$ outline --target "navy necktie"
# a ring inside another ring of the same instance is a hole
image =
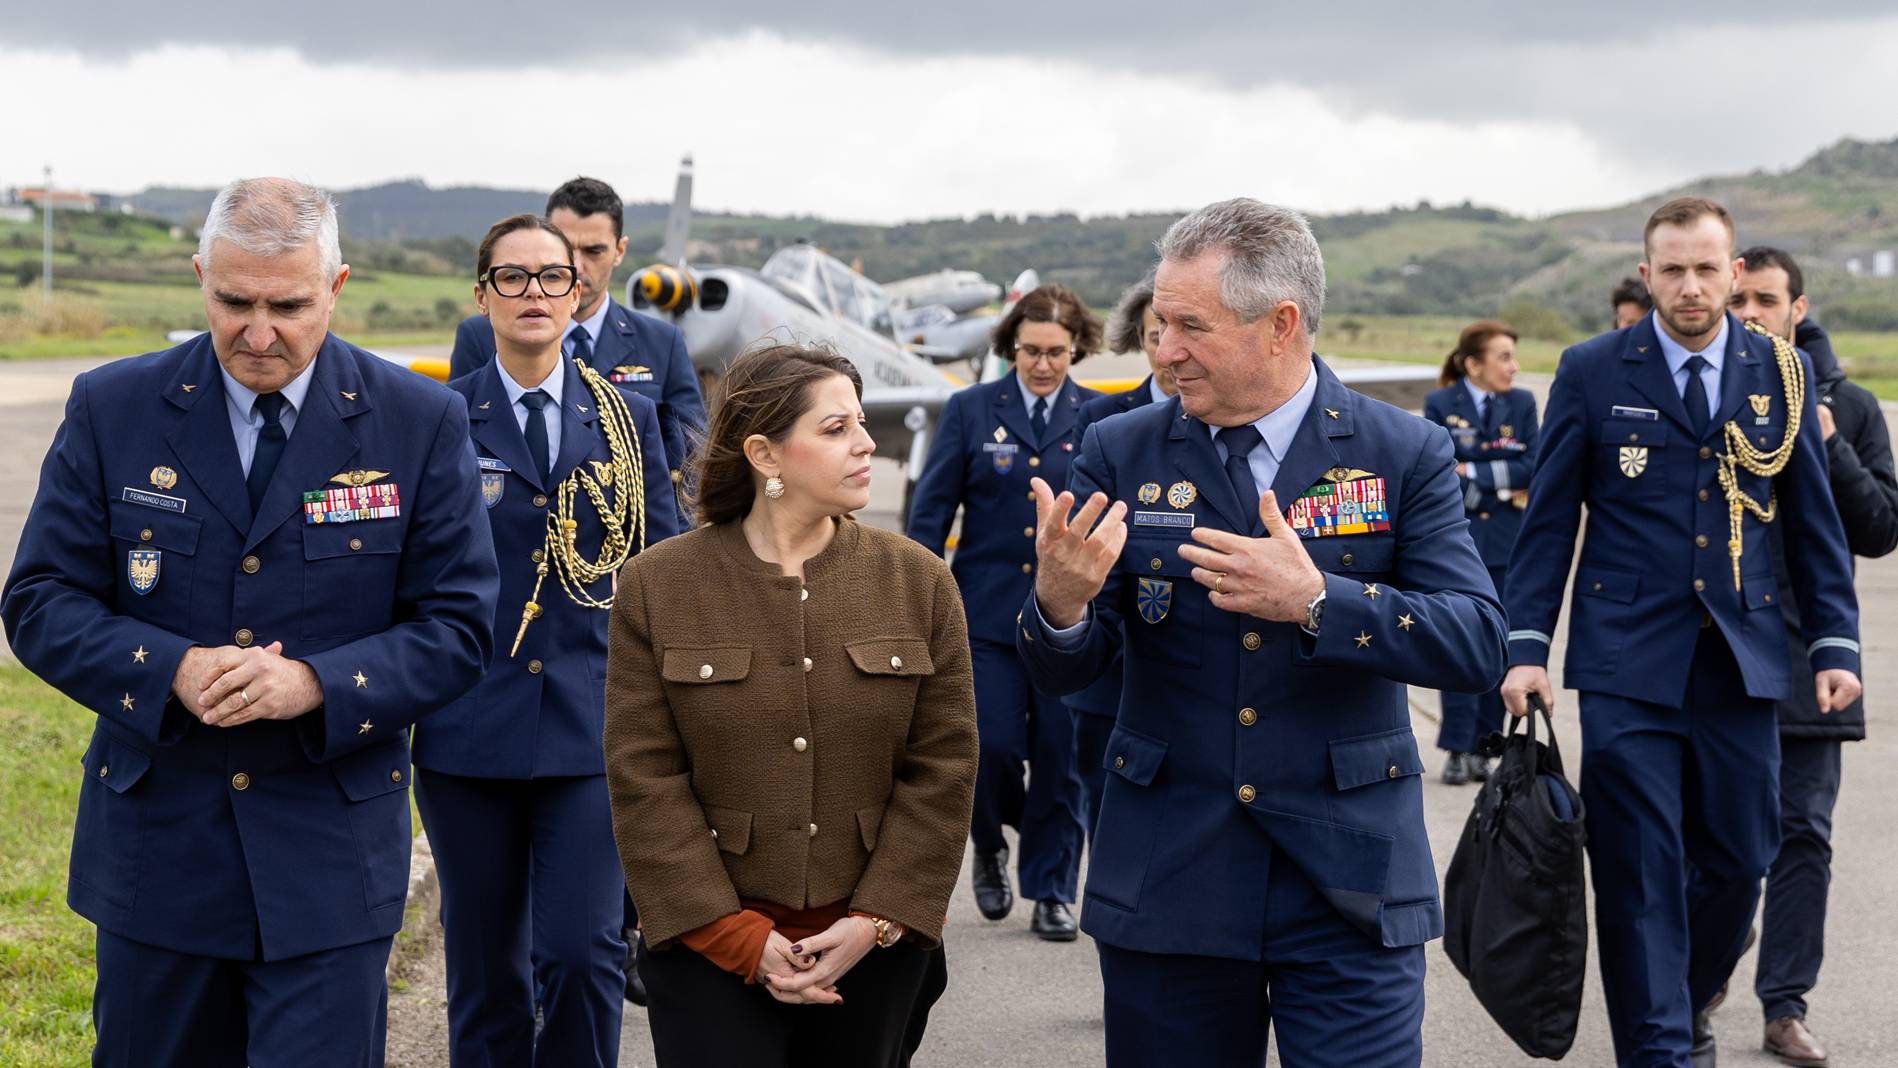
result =
[[[1031,413],[1031,427],[1035,435],[1037,448],[1041,445],[1047,428],[1047,400],[1044,396],[1036,400]]]
[[[539,471],[543,483],[551,477],[550,451],[546,420],[543,408],[551,402],[550,394],[538,389],[523,394],[521,401],[528,409],[525,431],[526,442],[531,456]]]
[[[1683,399],[1691,428],[1697,438],[1704,437],[1711,418],[1705,387],[1700,374],[1711,365],[1705,358],[1699,355],[1693,355],[1687,360],[1685,365],[1689,373]]]
[[[247,489],[253,515],[258,511],[272,476],[280,460],[287,441],[287,435],[280,421],[284,399],[280,393],[273,392],[258,395],[253,408],[264,416],[264,423],[254,448],[251,465],[246,478]]]
[[[587,330],[583,327],[576,327],[567,336],[567,354],[571,357],[577,359],[581,364],[590,366],[592,357],[592,347],[591,338]]]
[[[1224,467],[1241,509],[1248,517],[1248,529],[1252,536],[1263,534],[1263,527],[1258,515],[1261,493],[1253,479],[1248,460],[1249,453],[1263,442],[1262,435],[1254,425],[1247,424],[1242,426],[1222,428],[1215,435],[1217,441],[1225,447],[1227,454]]]
[[[1489,435],[1493,436],[1497,427],[1498,407],[1496,395],[1486,393],[1479,404],[1479,418],[1483,428]]]

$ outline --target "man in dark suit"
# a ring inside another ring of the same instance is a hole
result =
[[[1827,894],[1830,877],[1832,812],[1841,786],[1842,743],[1865,738],[1864,701],[1822,712],[1809,689],[1799,685],[1790,698],[1777,703],[1781,756],[1779,782],[1781,844],[1766,879],[1755,989],[1764,1014],[1764,1047],[1789,1064],[1825,1063],[1825,1048],[1808,1026],[1806,996],[1816,984],[1823,954]],[[1777,248],[1758,246],[1742,251],[1743,270],[1729,306],[1735,315],[1796,343],[1812,362],[1818,403],[1816,410],[1828,458],[1828,476],[1849,547],[1855,556],[1879,558],[1898,548],[1898,487],[1888,429],[1876,396],[1845,377],[1824,330],[1808,318],[1802,271],[1792,256]],[[1779,524],[1771,528],[1790,658],[1797,668],[1807,658]]]
[[[1779,735],[1773,704],[1808,686],[1821,712],[1847,708],[1858,698],[1860,652],[1850,556],[1830,490],[1809,362],[1748,329],[1726,309],[1742,263],[1733,256],[1733,222],[1724,207],[1703,198],[1678,198],[1659,207],[1647,222],[1642,273],[1656,305],[1651,317],[1566,350],[1550,390],[1528,505],[1506,576],[1511,666],[1502,694],[1511,713],[1524,715],[1530,693],[1554,704],[1546,663],[1571,561],[1575,577],[1564,685],[1581,691],[1582,782],[1604,992],[1618,1061],[1631,1065],[1712,1064],[1716,1051],[1704,1016],[1743,951],[1760,888],[1779,846]],[[1782,527],[1810,673],[1792,674],[1767,521]],[[1584,504],[1589,518],[1578,562],[1574,548]]]
[[[1100,947],[1109,1066],[1263,1064],[1271,1026],[1285,1063],[1415,1068],[1422,1060],[1424,941],[1441,936],[1443,921],[1423,815],[1420,762],[1405,686],[1484,690],[1501,674],[1504,624],[1489,578],[1468,536],[1448,436],[1419,418],[1346,389],[1311,349],[1326,277],[1316,239],[1298,214],[1243,198],[1212,205],[1177,222],[1163,239],[1154,300],[1162,363],[1176,372],[1180,395],[1092,426],[1061,497],[1038,479],[1035,588],[1020,608],[1016,647],[1038,687],[1068,693],[1089,684],[1124,646],[1126,687],[1108,749],[1109,776],[1081,919]]]
[[[340,263],[334,207],[323,192],[278,178],[233,182],[213,201],[196,258],[210,331],[168,351],[119,361],[78,377],[42,474],[0,609],[19,661],[100,718],[85,755],[68,902],[97,925],[96,1066],[381,1065],[387,958],[404,913],[411,845],[408,735],[411,724],[450,703],[479,678],[492,652],[497,570],[461,397],[327,334],[328,321],[349,270]]]
[[[704,433],[706,413],[696,373],[678,327],[631,311],[610,297],[611,276],[626,254],[628,240],[623,232],[623,203],[611,186],[595,178],[577,177],[558,187],[548,199],[545,216],[574,243],[582,300],[569,331],[566,352],[575,353],[609,379],[649,398],[658,406],[663,440],[676,490],[692,436]],[[492,327],[485,315],[467,317],[458,327],[450,367],[451,382],[493,361],[495,349]]]

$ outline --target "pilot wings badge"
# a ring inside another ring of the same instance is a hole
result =
[[[331,477],[330,482],[351,487],[360,487],[387,477],[390,473],[386,471],[358,469],[339,473]]]
[[[160,576],[162,553],[157,550],[129,550],[128,555],[128,579],[135,593],[141,596],[148,594],[156,585]]]
[[[1164,620],[1170,609],[1173,587],[1173,582],[1142,577],[1138,582],[1136,597],[1137,608],[1141,618],[1149,624],[1156,624]]]
[[[1621,472],[1628,478],[1632,479],[1638,477],[1645,471],[1648,461],[1648,447],[1619,447],[1618,461]]]

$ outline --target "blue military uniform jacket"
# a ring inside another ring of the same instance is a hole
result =
[[[704,433],[707,421],[705,406],[682,333],[675,325],[630,311],[609,297],[606,317],[592,355],[591,366],[616,383],[646,397],[657,406],[665,454],[676,471],[684,464],[691,436]],[[451,357],[450,380],[457,380],[494,361],[496,347],[491,323],[484,315],[467,317],[458,327]]]
[[[1315,396],[1271,488],[1288,511],[1307,490],[1360,501],[1385,500],[1385,528],[1302,541],[1325,578],[1328,604],[1316,639],[1295,625],[1216,610],[1178,551],[1195,525],[1245,534],[1257,511],[1236,501],[1206,425],[1184,414],[1177,397],[1092,427],[1069,483],[1079,497],[1098,490],[1128,505],[1129,539],[1075,647],[1055,645],[1031,596],[1026,598],[1016,646],[1038,684],[1056,693],[1079,689],[1125,646],[1125,692],[1106,754],[1107,784],[1086,890],[1082,926],[1102,942],[1137,951],[1259,960],[1265,940],[1264,884],[1278,864],[1294,864],[1348,920],[1387,948],[1418,944],[1442,934],[1442,917],[1422,809],[1422,765],[1410,724],[1406,685],[1474,692],[1493,687],[1503,671],[1503,618],[1487,573],[1469,540],[1448,440],[1438,427],[1346,389],[1320,360]]]
[[[229,958],[278,960],[392,935],[402,924],[410,851],[408,727],[452,702],[478,679],[492,651],[496,566],[461,399],[432,382],[329,336],[315,359],[313,382],[254,521],[210,336],[203,335],[165,352],[119,361],[78,377],[46,463],[5,593],[4,617],[14,652],[25,666],[100,717],[84,762],[68,898],[76,912],[127,938],[181,952]],[[169,693],[181,656],[192,647],[275,643],[315,670],[326,704],[294,720],[206,728]],[[305,494],[338,489],[337,477],[354,471],[394,495],[393,514],[344,522],[309,522]]]
[[[959,505],[965,516],[951,569],[962,592],[971,638],[1006,643],[1012,640],[1015,612],[1033,584],[1035,511],[1029,480],[1038,476],[1057,489],[1065,484],[1080,438],[1075,428],[1081,403],[1101,395],[1068,378],[1049,400],[1046,431],[1037,443],[1017,377],[1012,371],[999,380],[966,388],[950,396],[914,494],[908,526],[909,536],[942,556]]]
[[[1463,480],[1464,502],[1473,540],[1487,567],[1505,567],[1520,527],[1538,438],[1535,398],[1528,390],[1516,389],[1492,397],[1489,403],[1497,406],[1492,433],[1486,431],[1467,387],[1460,381],[1428,394],[1424,410],[1425,418],[1449,429],[1456,461],[1467,464],[1468,477]]]
[[[543,552],[554,488],[580,465],[604,466],[611,460],[593,393],[582,381],[574,361],[566,360],[562,393],[560,448],[551,481],[544,481],[536,470],[495,361],[449,385],[465,398],[502,580],[494,620],[497,647],[493,665],[472,691],[415,731],[416,766],[457,775],[511,779],[604,774],[602,747],[608,612],[575,604],[550,571],[537,598],[545,613],[529,627],[518,652],[509,655]],[[678,532],[677,512],[653,402],[625,387],[619,387],[633,416],[643,454],[646,546]],[[596,510],[582,490],[576,497],[578,550],[588,560],[597,557],[604,532]],[[602,600],[612,594],[610,577],[589,590]]]
[[[1148,404],[1152,402],[1152,380],[1151,375],[1135,388],[1121,393],[1094,397],[1082,404],[1075,428],[1076,440],[1084,440],[1087,428],[1094,423]],[[1065,699],[1069,707],[1084,714],[1106,717],[1117,715],[1121,695],[1122,663],[1117,657],[1094,683]]]
[[[1682,704],[1703,617],[1719,627],[1740,667],[1749,696],[1783,701],[1793,687],[1767,529],[1749,514],[1744,518],[1739,590],[1729,555],[1729,510],[1716,474],[1726,423],[1734,420],[1762,451],[1779,446],[1788,423],[1785,395],[1769,338],[1748,332],[1729,314],[1721,399],[1703,436],[1694,435],[1650,316],[1631,326],[1592,339],[1564,351],[1549,398],[1527,510],[1506,577],[1510,663],[1545,666],[1584,503],[1588,505],[1587,529],[1576,570],[1564,686],[1666,705]],[[1800,354],[1808,386],[1795,449],[1788,467],[1774,480],[1739,470],[1739,486],[1763,505],[1774,494],[1813,668],[1860,670],[1852,564],[1829,485],[1809,362]]]

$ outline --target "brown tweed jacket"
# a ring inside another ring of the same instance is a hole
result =
[[[755,557],[736,522],[693,530],[640,552],[621,570],[611,624],[604,737],[615,837],[648,944],[658,946],[740,909],[740,897],[805,909],[848,899],[852,908],[901,922],[924,944],[936,945],[962,859],[971,812],[978,749],[971,662],[961,598],[944,562],[906,537],[843,519],[829,548],[806,563],[803,583]]]

